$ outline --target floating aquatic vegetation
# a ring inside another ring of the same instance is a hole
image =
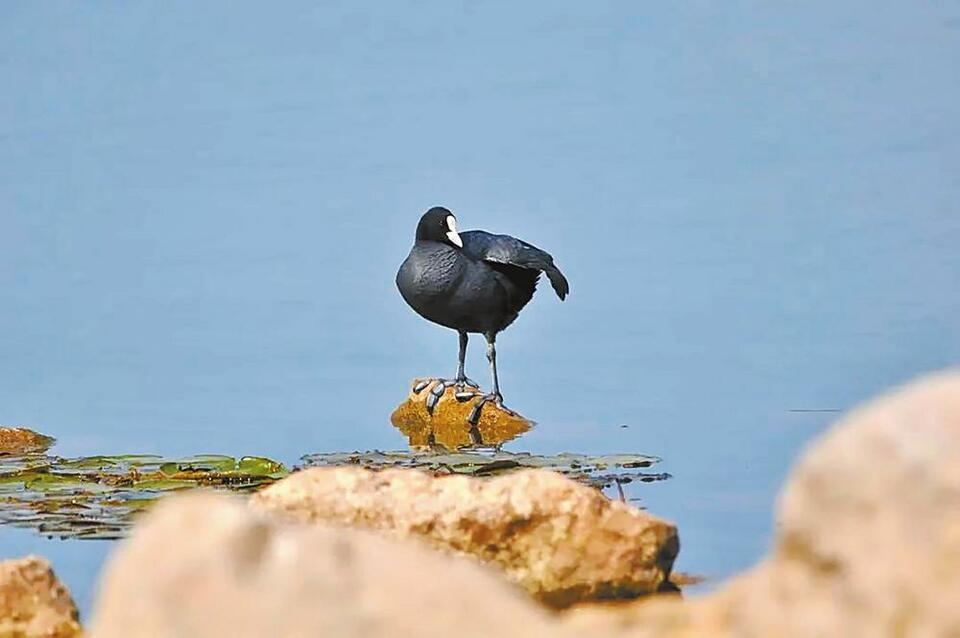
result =
[[[138,514],[160,497],[176,491],[200,487],[241,491],[257,489],[289,474],[288,469],[269,458],[203,455],[174,460],[152,455],[96,456],[70,459],[44,454],[55,439],[21,428],[0,428],[0,523],[30,528],[48,536],[63,538],[112,539],[121,537]],[[461,412],[469,408],[457,401],[449,387],[431,414],[414,391],[393,415],[393,424],[408,438],[412,451],[311,454],[302,458],[302,467],[362,466],[369,469],[416,468],[438,474],[457,474],[479,477],[497,476],[525,468],[549,469],[597,489],[616,488],[615,495],[626,501],[623,485],[635,482],[652,482],[668,478],[669,474],[647,471],[661,460],[653,456],[629,454],[594,456],[578,454],[540,455],[502,451],[502,444],[526,432],[533,423],[502,409],[484,410],[478,423],[471,425]]]
[[[495,449],[474,448],[457,451],[430,452],[418,450],[412,451],[333,453],[307,455],[302,458],[303,467],[327,467],[355,465],[370,469],[401,468],[415,468],[438,474],[459,474],[478,477],[500,475],[521,469],[537,468],[555,471],[584,484],[600,489],[637,482],[650,482],[668,479],[670,474],[639,471],[661,462],[659,458],[647,455],[621,454],[598,456],[565,453],[545,456],[526,453],[513,453]]]
[[[201,455],[178,460],[149,455],[95,456],[71,459],[35,453],[0,456],[0,523],[33,529],[52,538],[113,539],[122,537],[139,513],[165,494],[200,487],[239,491],[250,491],[271,483],[290,472],[284,465],[268,458],[251,456],[238,458],[218,455]],[[660,461],[654,456],[625,454],[602,456],[563,454],[549,456],[507,452],[493,448],[455,451],[411,451],[314,454],[303,457],[302,467],[358,465],[369,469],[416,468],[439,474],[460,474],[478,477],[495,476],[525,468],[551,469],[597,489],[616,487],[623,499],[622,485],[638,481],[649,482],[667,479],[669,474],[644,471]]]
[[[67,459],[39,454],[0,457],[0,523],[30,528],[50,537],[111,539],[121,537],[138,513],[161,496],[179,490],[200,487],[217,489],[250,490],[270,483],[288,474],[288,470],[281,464],[263,457],[235,457],[216,455],[201,455],[176,460],[150,455],[101,456]]]

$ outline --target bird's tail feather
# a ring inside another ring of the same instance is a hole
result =
[[[551,264],[543,270],[549,279],[552,286],[559,298],[563,301],[569,292],[569,284],[566,278],[556,266]]]

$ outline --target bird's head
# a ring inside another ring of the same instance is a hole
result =
[[[416,241],[434,241],[453,245],[462,248],[463,242],[457,231],[456,218],[449,210],[443,207],[432,207],[421,218],[416,230]]]

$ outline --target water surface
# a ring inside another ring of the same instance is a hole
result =
[[[507,402],[540,423],[511,448],[539,452],[633,452],[659,455],[672,480],[631,489],[644,506],[679,523],[683,546],[677,567],[719,580],[753,563],[770,544],[774,496],[798,451],[838,415],[801,409],[842,409],[919,373],[955,364],[960,354],[960,250],[960,75],[960,8],[950,4],[807,3],[786,9],[759,2],[663,4],[557,2],[539,5],[443,2],[360,6],[349,3],[197,3],[180,0],[163,3],[7,3],[0,27],[0,424],[30,426],[58,437],[57,453],[256,454],[291,462],[308,452],[401,448],[406,440],[386,418],[415,375],[454,373],[457,335],[419,319],[403,304],[392,283],[422,210],[439,203],[456,211],[461,227],[509,232],[551,251],[571,281],[572,295],[561,304],[546,286],[497,344]],[[0,555],[45,554],[88,610],[107,542],[50,542],[30,532],[0,527]],[[483,350],[474,338],[467,372],[486,383]]]

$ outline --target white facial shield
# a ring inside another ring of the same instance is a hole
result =
[[[446,218],[447,226],[449,230],[446,235],[450,242],[459,247],[463,248],[463,243],[457,231],[455,218],[451,215]]]

